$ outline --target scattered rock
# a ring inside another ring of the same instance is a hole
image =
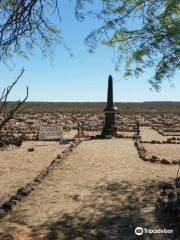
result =
[[[0,219],[6,216],[7,215],[7,211],[3,210],[5,209],[0,208]]]
[[[0,232],[0,239],[3,240],[14,240],[14,239],[11,235],[6,233],[5,234],[1,234]]]
[[[3,209],[7,212],[12,210],[12,203],[11,203],[8,201],[4,202],[4,204],[2,206]]]
[[[63,155],[62,153],[61,153],[57,155],[57,159],[62,159]]]
[[[36,182],[40,183],[42,180],[41,176],[38,175],[34,180],[34,182]]]
[[[75,143],[71,143],[70,147],[73,148],[77,145]]]
[[[180,177],[177,177],[175,180],[175,182],[176,188],[180,188]]]
[[[165,191],[163,190],[170,189],[174,189],[174,184],[169,182],[164,182],[160,184],[160,189],[161,187],[163,192]]]
[[[28,152],[33,152],[34,150],[33,146],[32,148],[28,148]]]
[[[164,164],[168,164],[166,165],[170,164],[169,165],[172,164],[172,161],[170,160],[165,159],[161,159],[160,162],[160,163]]]
[[[152,139],[151,144],[157,144],[161,142],[154,140],[153,140]]]
[[[179,160],[174,160],[173,159],[172,164],[179,164]]]
[[[152,156],[150,160],[152,162],[159,162],[160,160],[160,158],[156,156]]]
[[[80,140],[76,138],[73,140],[76,145],[78,145],[79,141]]]
[[[163,183],[162,186],[162,190],[161,190],[157,200],[157,207],[164,211],[165,213],[172,214],[172,215],[177,217],[178,220],[178,216],[180,213],[180,196],[177,191],[177,190],[172,183]]]
[[[18,188],[17,195],[27,196],[32,190],[30,187],[24,187],[19,189]]]
[[[9,201],[15,204],[19,201],[21,201],[22,197],[22,195],[18,194],[19,195],[12,196]]]

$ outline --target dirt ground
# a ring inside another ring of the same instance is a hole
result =
[[[140,132],[142,140],[143,141],[150,141],[154,140],[159,141],[166,141],[168,137],[169,138],[171,137],[169,136],[163,136],[160,134],[155,130],[150,127],[140,127]]]
[[[160,157],[162,159],[164,158],[168,160],[180,160],[180,145],[178,144],[143,144],[146,150],[148,155],[152,156],[153,155]]]
[[[0,239],[29,240],[39,240],[43,239],[54,240],[129,240],[137,239],[134,233],[135,228],[139,226],[148,229],[157,229],[172,228],[159,219],[155,210],[155,205],[159,183],[163,181],[167,181],[175,177],[177,167],[159,164],[154,164],[142,161],[138,156],[133,140],[125,139],[113,139],[109,140],[97,140],[85,141],[78,146],[71,155],[70,155],[59,165],[48,176],[24,201],[18,204],[13,212],[0,221]],[[151,239],[156,240],[163,239],[174,239],[173,235],[165,234],[143,234],[140,239]]]
[[[0,152],[0,204],[9,198],[13,194],[15,193],[18,188],[22,187],[29,182],[33,180],[41,171],[47,167],[54,158],[66,148],[68,147],[70,143],[65,145],[61,145],[57,142],[53,141],[30,141],[28,142],[24,142],[20,148],[13,149],[9,151],[5,150]],[[73,131],[66,134],[64,138],[70,138],[76,133]],[[34,148],[34,152],[28,152],[28,148]]]
[[[133,137],[135,133],[133,132],[120,132],[121,135],[123,135],[123,137]]]

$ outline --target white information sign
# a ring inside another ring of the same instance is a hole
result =
[[[97,121],[95,120],[89,120],[84,122],[86,123],[84,124],[91,126],[92,127],[96,127],[97,125]]]
[[[63,139],[63,127],[59,126],[54,126],[50,127],[46,126],[42,126],[41,128],[40,126],[39,135],[39,140],[58,140]]]

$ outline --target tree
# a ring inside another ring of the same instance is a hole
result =
[[[24,73],[24,69],[22,69],[22,70],[18,77],[13,81],[11,85],[4,88],[0,96],[0,144],[1,146],[2,131],[3,127],[9,122],[9,120],[13,118],[16,112],[17,112],[27,99],[28,97],[28,86],[27,89],[26,95],[22,101],[20,100],[16,102],[11,104],[11,106],[9,106],[8,98],[14,87],[17,83],[23,74]]]
[[[88,1],[92,3],[95,1],[83,0],[78,0],[76,7],[76,15],[78,19],[82,20],[89,15],[95,15],[101,22],[101,26],[90,33],[85,39],[85,43],[89,48],[90,52],[94,51],[99,43],[104,44],[110,47],[114,48],[116,56],[116,69],[119,70],[121,61],[125,59],[126,65],[125,77],[138,75],[149,68],[155,69],[154,75],[149,80],[154,89],[159,90],[162,82],[165,78],[171,80],[176,70],[179,70],[180,66],[180,4],[179,0],[100,0],[102,6],[98,12],[92,11],[84,12]]]
[[[42,51],[43,55],[47,55],[53,48],[56,42],[63,42],[60,32],[57,27],[58,24],[56,22],[56,27],[50,20],[50,15],[54,14],[58,16],[60,21],[59,5],[58,0],[2,0],[0,3],[0,61],[5,61],[15,55],[22,55],[27,57],[34,47],[39,47]]]
[[[34,47],[38,47],[42,50],[42,54],[45,55],[51,51],[56,42],[61,42],[62,40],[60,33],[58,29],[53,23],[49,21],[50,17],[49,18],[50,14],[54,14],[58,15],[59,20],[60,18],[58,0],[2,0],[0,3],[0,61],[6,62],[10,58],[11,58],[15,55],[19,55],[27,57]],[[24,72],[23,69],[20,74],[14,82],[9,86],[3,90],[0,96],[0,134],[3,128],[15,114],[28,98],[28,87],[27,89],[27,93],[24,99],[13,104],[9,110],[8,105],[8,98],[14,87]]]

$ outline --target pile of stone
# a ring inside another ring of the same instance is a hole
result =
[[[12,145],[19,147],[21,146],[23,141],[24,141],[24,137],[23,135],[7,134],[2,134],[0,137],[0,147],[2,147]]]
[[[159,195],[157,201],[157,208],[165,212],[174,216],[179,222],[180,220],[180,177],[177,177],[175,180],[175,184],[173,183],[164,183],[161,188],[161,190],[159,193]]]

